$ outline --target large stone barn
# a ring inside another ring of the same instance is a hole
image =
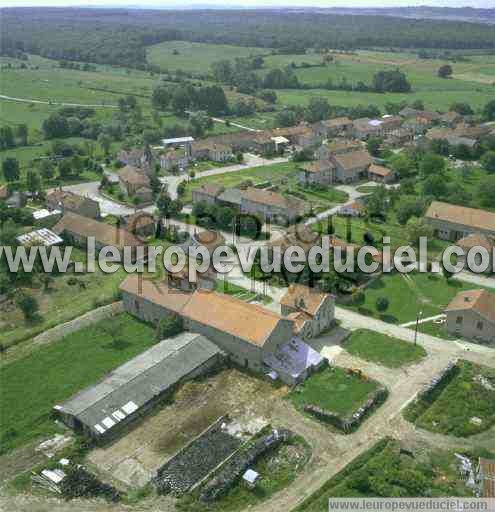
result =
[[[192,293],[169,287],[165,281],[159,283],[142,279],[135,275],[131,275],[120,285],[125,310],[143,320],[156,323],[162,318],[175,314],[183,317],[185,329],[204,335],[229,354],[232,361],[241,366],[259,371],[263,371],[263,355],[267,352],[274,352],[281,346],[289,342],[294,334],[294,322],[260,306],[246,303],[230,296],[206,290],[199,289]]]
[[[55,412],[65,423],[76,431],[98,440],[105,440],[122,431],[123,427],[148,412],[158,403],[169,397],[179,384],[207,373],[220,366],[224,358],[222,351],[213,343],[200,335],[192,333],[183,333],[172,339],[164,340],[107,375],[101,382],[82,391],[63,404],[54,406]]]
[[[172,315],[177,315],[183,318],[185,328],[205,336],[219,347],[229,358],[235,364],[261,373],[275,375],[289,385],[302,380],[321,364],[323,359],[308,347],[297,334],[295,321],[290,318],[285,318],[269,310],[257,305],[244,302],[227,295],[200,289],[192,293],[169,287],[166,282],[159,283],[143,279],[135,275],[130,275],[120,286],[125,310],[145,321],[157,322],[162,318]],[[324,307],[316,310],[332,310],[333,299],[324,300]],[[314,320],[305,327],[315,327]]]

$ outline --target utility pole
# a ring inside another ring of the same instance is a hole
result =
[[[415,332],[414,341],[414,345],[417,345],[417,340],[419,327],[419,323],[422,316],[423,311],[421,308],[418,312],[416,321]]]

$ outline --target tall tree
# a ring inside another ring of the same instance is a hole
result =
[[[7,157],[2,163],[2,172],[7,182],[13,182],[19,180],[20,174],[20,170],[19,163],[17,159],[12,157]]]

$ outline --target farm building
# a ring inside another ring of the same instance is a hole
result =
[[[51,192],[47,195],[46,204],[48,209],[53,210],[59,210],[64,214],[69,212],[93,219],[98,219],[100,216],[100,207],[98,202],[88,197],[85,197],[66,190],[58,189]]]
[[[280,302],[282,315],[294,320],[299,337],[306,339],[315,337],[333,326],[335,319],[335,302],[332,296],[306,286],[297,284],[292,284]]]
[[[98,440],[108,439],[134,420],[148,412],[154,406],[168,396],[182,382],[193,379],[208,372],[222,364],[224,354],[217,346],[201,335],[190,333],[183,333],[172,339],[164,340],[118,368],[104,378],[101,382],[82,391],[63,404],[54,406],[55,413],[69,426],[75,430]]]
[[[472,208],[450,204],[438,201],[433,201],[424,217],[434,230],[436,236],[441,239],[455,242],[471,234],[476,233],[487,236],[495,236],[495,214],[486,210]]]
[[[127,312],[143,320],[156,323],[162,318],[175,314],[183,318],[185,328],[208,338],[227,354],[231,361],[241,366],[266,373],[275,369],[266,362],[280,359],[279,354],[293,341],[295,334],[295,325],[293,320],[281,316],[260,306],[246,303],[230,296],[210,291],[199,289],[192,293],[169,287],[166,282],[159,283],[141,279],[136,275],[131,275],[121,285],[124,307]],[[285,374],[277,372],[284,382],[291,383],[297,376],[292,375],[289,381],[285,380]],[[304,375],[311,371],[313,360],[308,361],[309,367],[304,367]],[[282,359],[286,359],[293,351],[287,349]],[[291,367],[298,368],[302,363],[295,363]],[[300,346],[306,346],[302,341],[298,341]]]
[[[138,250],[141,246],[142,254],[147,257],[147,246],[135,236],[126,230],[72,213],[66,213],[62,218],[52,229],[53,232],[60,236],[68,243],[84,249],[88,247],[88,239],[91,237],[95,239],[95,248],[97,252],[108,245],[114,247],[119,251],[121,255],[125,255],[124,250],[128,246],[132,261],[135,261],[140,255]]]

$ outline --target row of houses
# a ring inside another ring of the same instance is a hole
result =
[[[298,179],[302,186],[315,185],[330,185],[334,183],[341,183],[345,184],[355,182],[364,179],[380,183],[387,184],[392,183],[395,179],[395,174],[392,170],[381,165],[375,164],[370,154],[364,149],[336,154],[330,154],[327,159],[320,159],[301,165],[298,172]]]
[[[192,195],[194,204],[202,202],[209,204],[215,204],[237,208],[242,213],[257,216],[267,221],[280,224],[285,224],[292,223],[302,216],[309,212],[309,205],[304,201],[296,197],[283,195],[275,191],[251,187],[245,189],[235,188],[225,188],[221,186],[213,184],[205,184],[193,190]]]

